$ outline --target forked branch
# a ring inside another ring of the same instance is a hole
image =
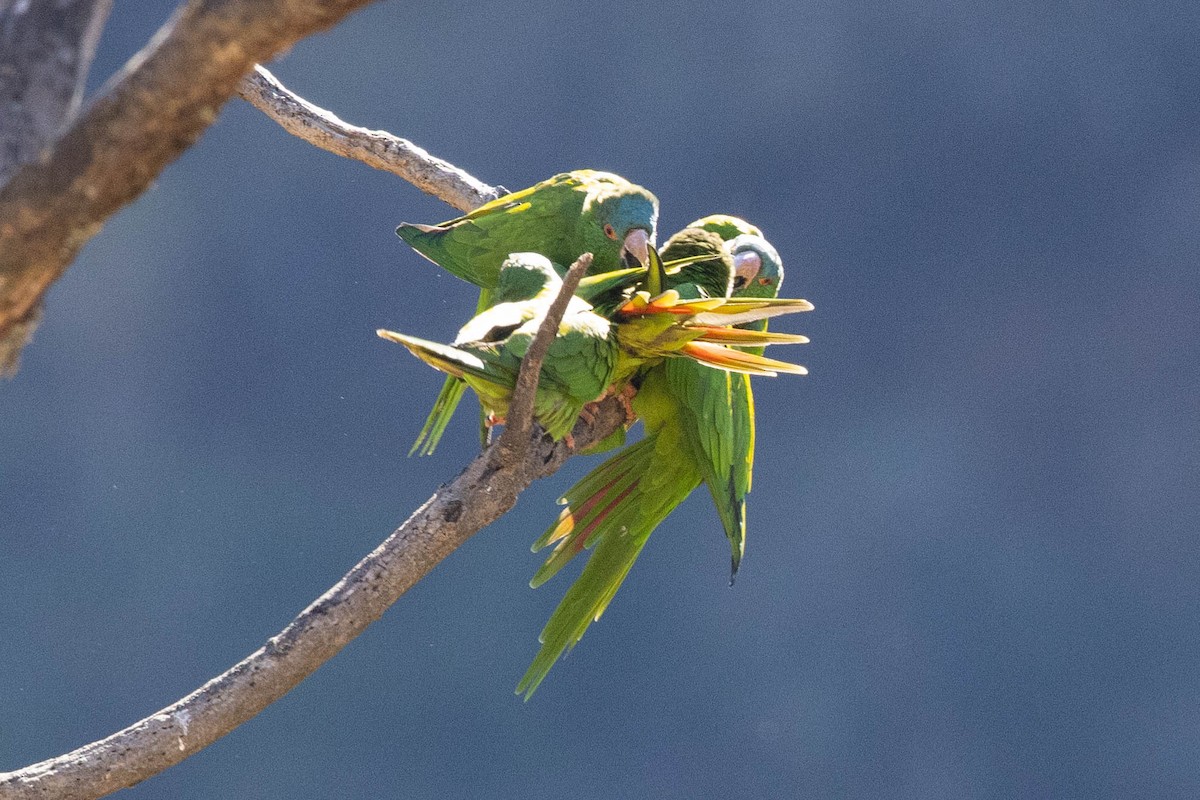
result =
[[[151,777],[196,753],[262,711],[336,654],[457,547],[512,507],[531,480],[553,474],[571,454],[605,438],[626,422],[624,406],[612,396],[594,405],[594,419],[575,425],[572,447],[564,442],[553,443],[531,420],[540,364],[573,292],[591,260],[586,254],[573,265],[523,364],[504,436],[473,460],[459,476],[441,488],[377,548],[260,649],[176,703],[116,733],[71,752],[9,773],[0,773],[0,800],[23,799],[92,800]],[[417,149],[424,157],[437,162],[439,178],[421,187],[464,208],[485,200],[491,187]],[[444,197],[441,193],[446,185],[458,186]]]
[[[77,252],[115,212],[141,194],[169,163],[196,141],[256,62],[265,61],[300,39],[332,25],[371,0],[191,0],[183,5],[145,48],[133,58],[42,157],[18,169],[0,191],[0,350],[15,360],[28,325],[46,291],[74,259]]]

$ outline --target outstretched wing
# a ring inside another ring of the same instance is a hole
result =
[[[559,658],[580,640],[591,623],[600,619],[653,531],[662,520],[699,485],[700,477],[680,451],[678,437],[660,434],[650,436],[616,454],[569,490],[564,499],[569,503],[557,522],[533,545],[535,550],[555,543],[555,550],[531,580],[532,587],[540,586],[584,548],[595,548],[582,572],[557,607],[540,635],[541,647],[516,690],[529,698]]]

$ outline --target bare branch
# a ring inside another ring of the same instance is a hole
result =
[[[94,56],[101,29],[111,9],[112,0],[67,0],[55,3],[13,2],[0,6],[0,162],[0,187],[20,165],[34,160],[45,146],[52,142],[66,121],[78,108],[87,71]]]
[[[591,266],[593,258],[591,253],[584,253],[574,262],[564,277],[560,288],[545,317],[541,323],[522,360],[506,418],[505,431],[500,438],[498,445],[505,457],[521,462],[525,457],[534,416],[535,399],[541,368],[550,346],[557,333],[567,307],[583,276]]]
[[[288,132],[320,148],[340,156],[360,161],[376,169],[392,173],[460,210],[469,211],[505,193],[503,189],[485,184],[455,166],[432,155],[413,143],[385,131],[366,129],[347,123],[331,112],[316,106],[291,92],[261,65],[238,85],[238,94],[275,121]]]
[[[78,109],[88,68],[94,56],[103,25],[111,9],[111,0],[64,0],[54,3],[12,2],[0,5],[0,188],[22,164],[34,161]],[[0,336],[0,377],[15,371],[21,349],[29,340],[40,316],[39,302],[14,323],[8,336]]]
[[[554,473],[571,454],[602,440],[626,422],[625,408],[616,397],[598,402],[591,421],[577,423],[570,443],[550,441],[530,420],[540,366],[568,302],[591,260],[587,255],[574,263],[523,364],[504,436],[422,506],[384,542],[260,649],[176,703],[110,736],[63,755],[0,776],[0,800],[54,797],[58,800],[90,800],[138,783],[189,757],[259,713],[331,658],[468,538],[507,511],[532,480]],[[166,30],[165,36],[140,65],[136,57],[114,89],[92,108],[38,168],[23,170],[0,195],[0,336],[11,329],[15,309],[30,308],[107,216],[139,193],[163,165],[188,146],[210,120],[234,84],[224,82],[241,67],[233,54],[212,52],[218,42],[233,40],[227,17],[205,21],[208,4],[194,1]],[[331,135],[320,146],[394,172],[462,210],[470,209],[501,193],[409,143],[380,132],[366,132],[384,144],[363,143],[359,130],[293,96],[276,83],[278,108],[296,102],[293,120],[320,114]],[[208,57],[223,63],[199,76],[199,90],[189,93],[175,81]],[[86,201],[82,210],[66,215],[65,233],[57,240],[44,229],[54,214],[66,214],[66,203]],[[148,159],[138,150],[150,134],[175,139]],[[324,26],[360,3],[325,3]],[[255,16],[239,2],[224,3],[242,23]],[[4,249],[12,241],[29,250],[25,258],[6,257]],[[271,87],[264,69],[243,92]],[[297,122],[283,125],[290,131],[312,131],[320,126]],[[76,164],[62,155],[69,146],[82,148]],[[355,140],[342,149],[328,144],[343,135]],[[117,181],[115,189],[89,181]],[[120,125],[132,126],[122,141]],[[313,10],[305,19],[310,25],[318,15]],[[187,97],[166,97],[175,90]]]
[[[331,25],[371,0],[189,0],[109,84],[109,88],[81,114],[55,145],[37,162],[22,167],[0,191],[0,341],[15,342],[16,330],[27,323],[45,292],[70,264],[80,247],[97,232],[109,216],[142,193],[162,170],[199,137],[256,62],[266,61],[301,38]]]
[[[590,423],[579,422],[573,432],[574,451],[564,442],[553,443],[537,427],[527,436],[528,458],[518,461],[506,457],[497,442],[480,454],[456,479],[443,486],[384,542],[266,644],[238,664],[174,704],[110,736],[66,754],[10,773],[0,773],[0,800],[92,800],[144,780],[191,756],[268,707],[344,647],[443,559],[475,533],[507,511],[533,479],[553,474],[572,453],[600,440],[625,423],[625,411],[616,398],[608,398],[595,406],[596,418]]]

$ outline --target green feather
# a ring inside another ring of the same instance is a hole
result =
[[[456,410],[467,387],[465,383],[453,376],[447,375],[439,394],[418,436],[408,454],[410,457],[415,453],[421,456],[431,455],[435,450]],[[476,315],[491,306],[493,291],[482,289],[477,304]],[[481,417],[485,416],[481,410]]]
[[[506,296],[528,298],[497,304],[475,316],[461,329],[453,345],[444,345],[389,331],[379,331],[379,336],[404,345],[417,357],[454,378],[464,381],[479,396],[481,404],[491,418],[505,417],[523,357],[562,284],[554,265],[538,253],[515,253],[504,262],[504,275],[496,289]],[[598,398],[609,384],[617,361],[617,346],[611,323],[593,312],[586,302],[573,297],[542,364],[534,405],[535,418],[556,440],[568,435],[584,405]]]
[[[686,359],[672,358],[645,370],[632,406],[645,423],[646,437],[611,457],[564,494],[565,510],[534,545],[535,550],[554,544],[554,549],[530,582],[535,588],[555,575],[582,550],[594,548],[584,569],[552,615],[541,635],[542,646],[516,690],[528,699],[560,656],[579,641],[590,624],[604,612],[650,535],[668,514],[702,483],[707,485],[731,548],[732,574],[736,574],[745,546],[745,499],[751,487],[755,430],[753,400],[748,376],[715,370]],[[662,254],[670,260],[712,252],[713,259],[695,262],[670,279],[672,288],[702,296],[723,296],[731,287],[732,250],[724,242],[758,230],[743,221],[728,217],[708,217],[670,239]],[[756,296],[776,296],[782,279],[782,267],[775,253],[771,285],[755,283]],[[765,320],[748,324],[765,330]]]
[[[670,437],[645,438],[609,459],[597,471],[603,475],[601,481],[582,482],[566,494],[571,509],[587,506],[567,537],[560,540],[551,558],[530,584],[535,586],[548,579],[582,549],[594,548],[586,565],[555,610],[539,638],[542,646],[515,691],[529,699],[558,659],[577,644],[590,624],[602,616],[645,544],[649,534],[691,490],[674,475],[666,477],[652,466],[679,454]],[[555,529],[554,525],[540,541],[546,542]]]
[[[652,241],[657,220],[658,202],[652,193],[614,174],[590,170],[577,170],[556,175],[529,188],[496,199],[464,215],[433,226],[402,223],[395,232],[419,253],[451,273],[486,290],[498,287],[503,262],[513,253],[537,252],[559,265],[569,265],[584,252],[593,253],[592,275],[620,268],[625,237],[635,230],[644,230]],[[423,455],[432,453],[455,410],[463,392],[446,381],[413,449]],[[490,305],[482,296],[477,312]]]
[[[578,170],[557,175],[522,191],[499,198],[463,216],[433,226],[402,223],[396,233],[422,255],[458,277],[487,289],[496,287],[501,264],[510,253],[537,251],[559,265],[569,265],[584,252],[593,252],[592,274],[619,269],[625,236],[639,228],[653,237],[657,218],[658,200],[648,191],[616,175],[592,170]]]

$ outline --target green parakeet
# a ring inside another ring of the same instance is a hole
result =
[[[593,254],[592,274],[608,272],[622,266],[647,266],[649,248],[653,245],[658,211],[658,199],[650,192],[614,174],[592,170],[576,170],[554,176],[531,187],[496,199],[465,215],[434,226],[401,224],[396,234],[424,256],[458,277],[482,287],[477,313],[486,310],[494,301],[488,293],[498,282],[501,264],[513,252],[538,252],[560,265],[569,265],[585,251]],[[464,384],[450,375],[446,381],[411,451],[426,455],[433,452],[460,401]]]
[[[725,347],[730,335],[722,325],[808,309],[805,301],[734,301],[724,298],[685,301],[670,289],[652,298],[640,291],[616,310],[612,321],[595,313],[587,302],[573,295],[544,361],[535,398],[535,418],[556,440],[568,435],[584,405],[599,398],[612,384],[621,384],[641,366],[668,357],[685,357],[723,369],[763,374],[804,369],[793,365]],[[491,423],[504,421],[522,359],[561,286],[558,267],[538,253],[515,253],[505,261],[495,292],[499,303],[473,317],[449,346],[386,330],[377,330],[378,336],[404,345],[418,358],[463,382],[475,391]],[[779,335],[743,331],[733,344],[767,344],[786,340]]]
[[[535,550],[555,543],[555,549],[530,583],[539,587],[585,547],[595,548],[583,571],[554,612],[541,635],[542,646],[516,690],[529,698],[559,657],[578,642],[592,621],[598,621],[656,526],[702,482],[708,486],[732,548],[732,571],[735,575],[744,549],[745,498],[750,489],[754,442],[753,400],[748,375],[712,370],[686,359],[669,359],[647,370],[632,405],[645,424],[645,438],[610,458],[564,494],[565,511],[534,545]],[[748,223],[735,217],[715,216],[698,220],[668,240],[662,256],[675,259],[704,252],[715,240],[726,256],[724,274],[717,258],[691,266],[688,272],[702,276],[679,290],[700,295],[732,291],[740,298],[775,298],[783,278],[782,264],[773,247]],[[750,332],[726,329],[731,344],[755,345],[737,337]],[[769,339],[764,323],[748,323]]]
[[[496,199],[467,214],[435,226],[400,224],[396,233],[422,255],[453,274],[486,290],[497,286],[501,265],[512,252],[539,252],[555,263],[568,265],[585,252],[593,253],[592,273],[609,272],[623,266],[645,266],[648,261],[647,249],[653,243],[659,203],[652,193],[612,173],[589,170],[579,170],[558,174],[529,188]]]
[[[376,331],[381,337],[404,345],[417,357],[474,389],[491,421],[502,422],[507,412],[522,360],[562,283],[552,261],[537,253],[514,253],[504,262],[495,287],[496,304],[475,316],[461,329],[453,344],[448,346],[385,330]],[[541,367],[534,405],[534,417],[557,441],[570,433],[584,405],[600,397],[611,381],[619,354],[613,325],[578,297],[572,297]]]

